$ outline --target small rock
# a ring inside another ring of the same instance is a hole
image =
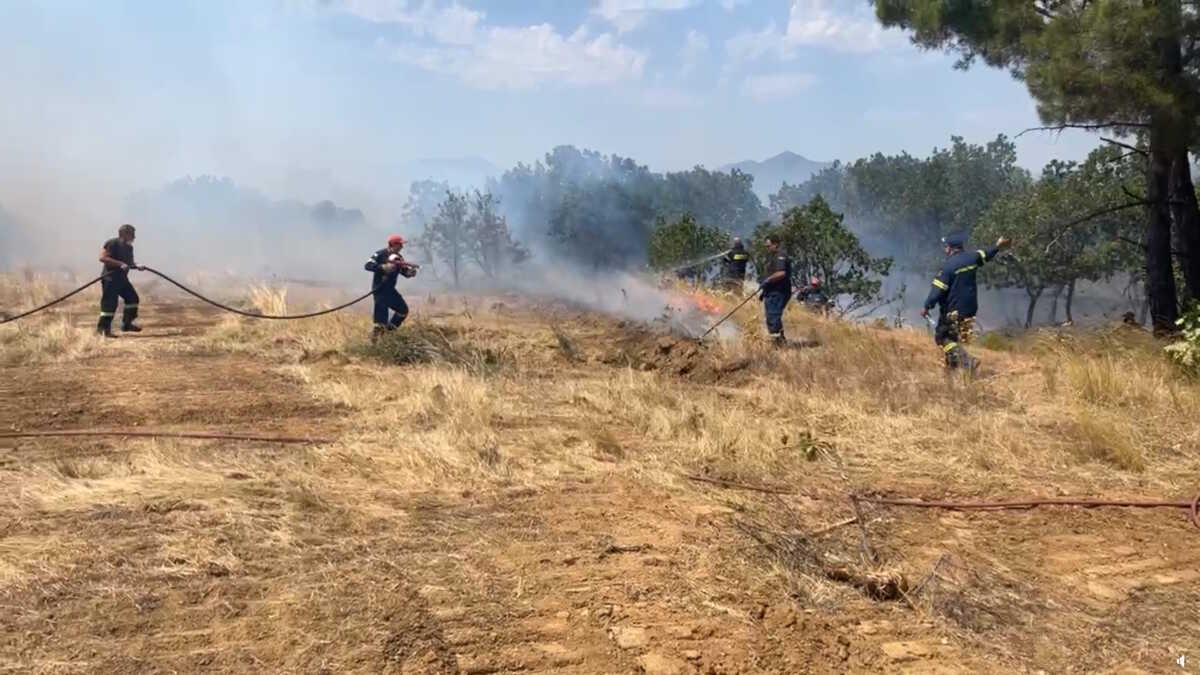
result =
[[[779,630],[789,628],[795,625],[797,619],[796,614],[794,609],[790,607],[770,607],[765,614],[764,624],[768,630]]]
[[[887,658],[894,662],[902,662],[928,658],[935,654],[935,650],[930,645],[919,642],[910,642],[902,641],[900,642],[891,642],[882,644],[881,648]]]
[[[684,640],[693,639],[695,632],[695,628],[690,626],[676,625],[667,627],[666,631],[669,636],[675,639]]]
[[[640,663],[644,672],[648,675],[681,675],[687,671],[688,667],[684,662],[672,657],[656,652],[651,652],[641,657]]]
[[[684,658],[691,661],[696,661],[701,659],[702,655],[699,651],[693,650],[685,650],[683,653]]]
[[[610,629],[610,634],[618,646],[622,649],[629,650],[641,648],[648,646],[650,641],[649,636],[644,628],[631,626],[620,626]]]

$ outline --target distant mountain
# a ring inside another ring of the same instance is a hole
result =
[[[786,151],[760,162],[749,160],[719,167],[723,171],[736,169],[754,176],[754,190],[764,202],[770,194],[777,192],[782,183],[798,184],[802,183],[814,174],[831,164],[831,162],[813,161],[791,151]]]

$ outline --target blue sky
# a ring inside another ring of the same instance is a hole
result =
[[[1022,85],[995,70],[955,71],[950,57],[918,51],[902,34],[880,29],[867,3],[856,0],[534,0],[497,2],[397,0],[126,1],[0,2],[0,78],[6,102],[0,111],[0,200],[22,207],[104,204],[135,187],[152,186],[185,174],[215,173],[283,196],[318,185],[336,198],[387,201],[399,187],[388,186],[395,163],[415,158],[478,155],[505,167],[565,143],[631,156],[660,171],[762,158],[790,149],[813,159],[851,159],[877,151],[924,154],[956,133],[978,143],[1038,124],[1033,104]],[[1022,164],[1036,170],[1053,157],[1078,158],[1095,145],[1094,136],[1031,134],[1019,140]]]

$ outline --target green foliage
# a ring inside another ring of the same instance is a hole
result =
[[[657,174],[629,159],[561,145],[533,165],[517,165],[489,187],[493,193],[504,198],[500,212],[529,231],[548,236],[560,254],[599,268],[625,267],[645,262],[651,237],[659,218],[673,222],[688,214],[698,214],[708,223],[727,232],[746,232],[764,216],[764,210],[752,189],[752,176],[738,171],[718,172],[697,168],[684,172]]]
[[[434,265],[437,256],[435,252],[435,237],[430,226],[434,217],[438,212],[438,205],[450,189],[448,183],[429,180],[413,181],[409,189],[409,195],[404,206],[399,226],[406,233],[416,233],[411,240],[413,248],[418,252],[419,262],[436,272]]]
[[[804,285],[811,276],[819,277],[830,297],[849,296],[851,301],[842,310],[849,312],[879,300],[882,283],[880,278],[890,273],[892,258],[872,258],[863,248],[856,235],[844,226],[842,215],[833,211],[823,197],[817,196],[804,206],[793,208],[784,213],[780,224],[764,223],[755,229],[751,245],[751,253],[759,270],[765,269],[769,258],[764,239],[771,234],[780,238],[782,250],[792,259],[793,285]]]
[[[470,247],[468,236],[468,220],[469,204],[465,194],[451,190],[447,190],[445,199],[438,205],[436,214],[429,223],[427,233],[433,249],[450,270],[455,287],[459,286]]]
[[[1006,68],[1025,83],[1036,102],[1040,118],[1047,124],[1104,129],[1125,137],[1137,135],[1148,141],[1144,193],[1154,206],[1145,211],[1146,238],[1145,259],[1147,296],[1156,328],[1170,328],[1178,314],[1177,294],[1172,271],[1171,228],[1177,228],[1177,240],[1198,251],[1182,251],[1189,261],[1200,255],[1200,213],[1190,179],[1173,182],[1168,175],[1188,171],[1188,150],[1200,143],[1200,98],[1196,94],[1200,71],[1197,66],[1200,19],[1195,3],[1178,0],[1134,1],[1106,0],[995,0],[991,2],[948,2],[944,0],[874,0],[878,16],[884,25],[909,30],[918,45],[957,52],[963,69],[979,57],[992,66]],[[1200,265],[1188,265],[1186,279],[1193,295],[1200,295]]]
[[[1123,241],[1137,235],[1140,205],[1124,194],[1136,180],[1136,168],[1116,150],[1107,147],[1094,150],[1084,163],[1052,161],[1045,167],[1042,177],[1034,184],[998,200],[983,216],[973,234],[976,241],[991,243],[1003,235],[1014,240],[1012,249],[995,264],[984,267],[982,275],[985,283],[994,287],[1013,287],[1025,290],[1030,300],[1026,318],[1027,327],[1031,324],[1036,303],[1046,290],[1052,288],[1073,288],[1075,281],[1109,279],[1116,273],[1136,268],[1137,248]]]
[[[806,204],[819,194],[836,209],[844,213],[861,233],[899,243],[902,258],[909,266],[924,269],[932,264],[940,237],[953,231],[969,231],[998,198],[1020,190],[1031,182],[1030,175],[1016,164],[1016,148],[1012,141],[1001,135],[985,145],[968,144],[960,137],[951,137],[950,148],[935,148],[928,158],[917,158],[905,153],[888,157],[879,153],[846,165],[834,164],[798,186],[785,185],[770,198],[771,213],[780,218],[788,209]]]
[[[649,244],[649,263],[651,268],[657,271],[672,269],[689,262],[697,260],[716,254],[728,247],[728,237],[717,228],[699,224],[691,214],[685,214],[677,220],[669,222],[660,217],[651,236]]]
[[[460,284],[468,262],[474,262],[486,276],[492,277],[529,257],[529,251],[513,239],[505,218],[497,212],[498,200],[490,193],[482,193],[477,190],[471,196],[452,190],[447,190],[443,201],[438,204],[436,214],[428,224],[419,242],[437,254],[450,270],[456,287]]]
[[[1171,359],[1186,372],[1195,376],[1200,376],[1200,303],[1194,303],[1177,321],[1181,339],[1164,348]]]
[[[470,256],[486,276],[493,278],[511,266],[521,263],[529,257],[529,250],[514,240],[505,217],[496,211],[500,201],[489,192],[482,193],[476,189],[473,196],[471,213],[467,217],[467,229],[466,236]]]
[[[765,213],[760,201],[753,191],[753,176],[735,169],[728,173],[706,170],[700,166],[688,171],[665,174],[659,187],[656,202],[656,211],[663,219],[674,220],[689,214],[698,215],[719,229],[739,235],[747,234],[764,218]]]

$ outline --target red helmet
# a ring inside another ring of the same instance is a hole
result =
[[[814,276],[810,278],[810,284],[815,287],[821,285],[821,282],[819,278],[815,276]]]
[[[398,246],[404,246],[406,242],[402,236],[398,235],[390,235],[387,240],[387,244],[389,247]]]

